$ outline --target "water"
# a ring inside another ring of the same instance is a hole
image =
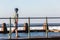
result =
[[[37,26],[39,26],[37,27],[43,26],[44,23],[30,23],[30,26],[34,27]],[[60,26],[60,23],[48,23],[48,26]],[[19,22],[18,27],[23,27],[24,25],[24,23],[20,23]],[[7,28],[8,26],[9,28],[10,24],[6,24]],[[11,28],[12,26],[13,28],[13,24],[11,24]],[[2,25],[3,24],[0,24],[0,28]]]
[[[46,36],[46,33],[44,32],[30,32],[30,37],[39,36]],[[48,32],[48,37],[56,36],[60,36],[60,32]],[[19,33],[17,34],[21,37],[28,37],[28,33]],[[0,32],[0,37],[7,37],[8,39],[9,35],[7,34],[1,34]],[[15,33],[12,33],[11,37],[14,38],[15,38]]]
[[[46,33],[44,32],[30,32],[30,37],[39,36],[46,36]],[[60,36],[60,32],[48,32],[48,37],[55,36]],[[18,33],[19,36],[22,37],[28,37],[28,33]],[[9,35],[10,34],[1,34],[0,32],[0,38],[3,37],[5,38],[6,36],[8,39]],[[39,27],[43,25],[44,24],[40,24],[36,23],[38,24],[31,24],[32,28],[34,26],[38,26]],[[52,23],[54,24],[48,24],[53,27],[54,26],[60,26],[60,23],[56,24]],[[11,35],[12,39],[13,37],[14,39],[16,34],[15,33],[12,33]],[[21,25],[23,28],[23,25],[19,24],[19,28]],[[0,26],[1,26],[1,25],[0,24]],[[11,24],[11,26],[12,26],[12,25]],[[7,25],[7,27],[8,27],[8,26]],[[52,29],[52,28],[51,27],[51,29]]]

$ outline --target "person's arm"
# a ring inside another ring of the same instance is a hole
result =
[[[15,30],[12,30],[13,33],[16,29],[13,29]]]
[[[1,31],[3,31],[3,26],[2,24]]]
[[[3,28],[1,28],[1,31],[3,31]]]

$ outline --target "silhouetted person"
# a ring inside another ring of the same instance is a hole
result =
[[[28,23],[24,23],[25,32],[28,33]]]
[[[2,26],[2,30],[3,34],[6,34],[7,32],[6,23],[3,23]]]
[[[18,25],[17,27],[18,23],[18,8],[15,8],[15,12],[14,17],[15,18],[14,21],[14,25],[15,29],[12,31],[15,31],[16,35],[16,37],[20,37],[18,35]]]

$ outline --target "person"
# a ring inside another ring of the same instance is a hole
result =
[[[2,30],[0,30],[4,33],[2,34],[6,34],[8,31],[7,30],[6,23],[3,23],[2,26]]]
[[[28,33],[28,23],[24,23],[25,32]]]
[[[17,13],[15,13],[13,18],[15,18],[14,21],[13,25],[14,23],[14,28],[15,28],[12,32],[16,31],[14,32],[16,32],[16,37],[20,37],[18,35],[18,15],[17,11],[18,13],[18,8],[15,8],[15,12]]]

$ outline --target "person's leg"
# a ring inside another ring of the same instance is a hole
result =
[[[19,37],[17,28],[15,31],[16,33],[16,38],[18,38]]]
[[[19,37],[18,34],[18,24],[19,23],[15,22],[15,29],[16,37],[18,38]]]
[[[15,33],[16,31],[16,37],[18,37],[18,33],[16,28]]]

